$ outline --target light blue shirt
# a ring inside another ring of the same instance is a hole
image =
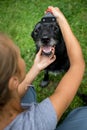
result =
[[[23,105],[23,107],[27,108],[27,110],[18,115],[4,130],[54,130],[56,128],[57,120],[57,116],[53,106],[49,98],[48,98],[44,100],[40,103],[25,104],[21,104]]]

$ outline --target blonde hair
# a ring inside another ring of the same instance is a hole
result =
[[[17,50],[16,46],[10,38],[9,37],[2,33],[0,33],[0,106],[1,106],[5,105],[10,98],[10,93],[8,87],[9,79],[18,72],[19,72],[18,61],[18,57]]]

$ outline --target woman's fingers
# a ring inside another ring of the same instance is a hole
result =
[[[40,56],[42,52],[42,48],[40,46],[39,53],[38,51],[37,55]]]

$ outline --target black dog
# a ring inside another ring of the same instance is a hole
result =
[[[51,47],[55,47],[55,51],[56,59],[52,64],[48,66],[45,70],[44,78],[42,82],[41,81],[41,86],[43,87],[47,85],[49,81],[49,75],[48,73],[49,71],[58,73],[61,72],[65,71],[66,72],[69,68],[70,65],[69,60],[67,54],[66,48],[63,38],[61,31],[56,21],[56,19],[51,13],[47,13],[41,20],[41,21],[36,24],[34,30],[33,30],[31,35],[33,39],[35,42],[37,53],[41,46],[43,49],[43,54],[49,56],[51,53]]]

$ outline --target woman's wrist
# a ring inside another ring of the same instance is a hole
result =
[[[39,74],[41,70],[40,69],[38,65],[34,64],[33,64],[31,69],[34,73],[35,71],[35,74]]]
[[[63,23],[64,25],[67,21],[64,15],[62,14],[57,17],[56,18],[57,21],[60,27]]]

